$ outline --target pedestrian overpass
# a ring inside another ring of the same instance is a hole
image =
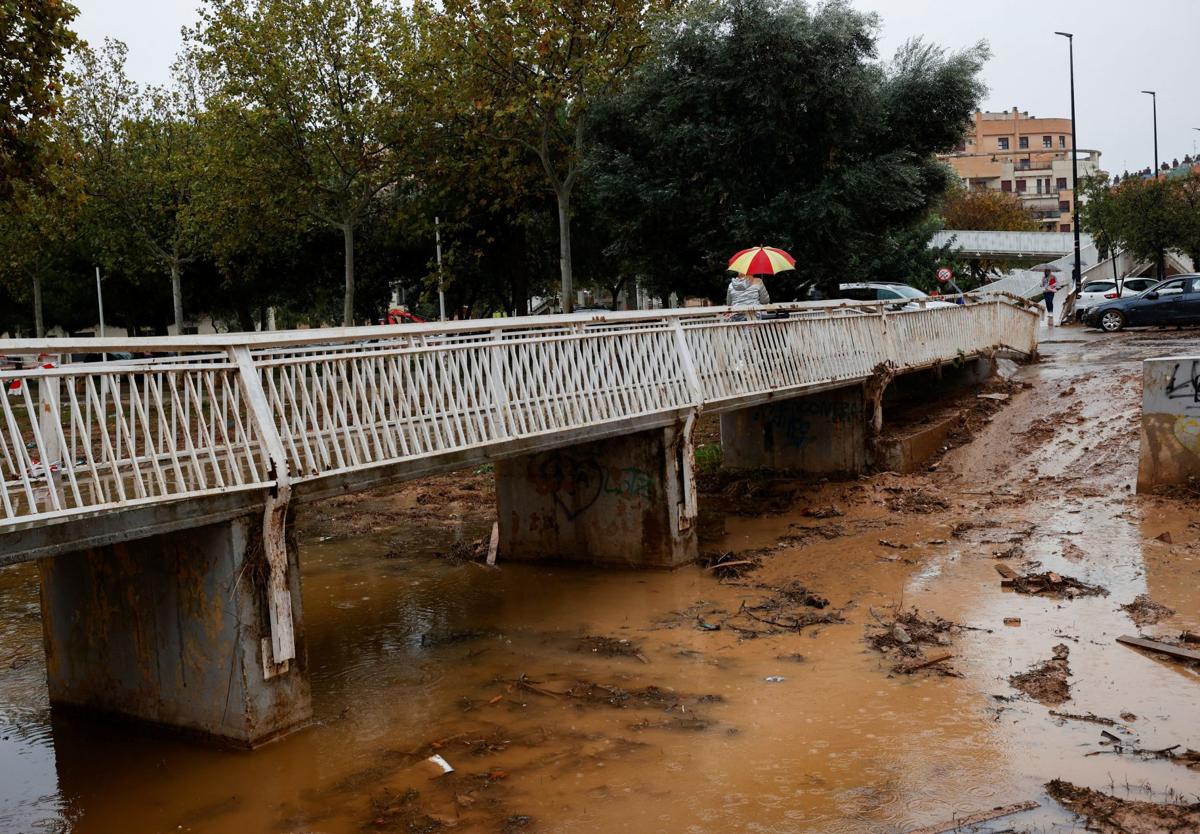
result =
[[[162,724],[251,747],[303,724],[311,716],[296,545],[289,542],[289,516],[294,505],[397,481],[492,462],[496,463],[500,547],[506,558],[566,558],[601,564],[672,567],[697,556],[691,430],[700,412],[721,413],[726,466],[827,472],[863,472],[870,464],[870,438],[882,425],[882,393],[894,376],[1008,351],[1035,352],[1038,314],[1019,298],[968,297],[966,305],[891,311],[881,304],[822,302],[765,307],[761,320],[732,321],[727,307],[521,318],[359,328],[133,339],[0,340],[0,353],[37,357],[27,369],[3,374],[8,395],[0,399],[0,565],[38,559],[51,701]],[[69,364],[68,354],[108,351],[152,358]]]
[[[1052,261],[1074,252],[1074,233],[1068,232],[980,231],[976,230],[943,230],[935,233],[929,244],[931,248],[948,247],[961,257],[997,260],[1035,260]],[[1091,235],[1080,233],[1081,248],[1092,245]]]

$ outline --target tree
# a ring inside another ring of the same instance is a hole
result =
[[[1093,178],[1085,184],[1086,201],[1081,202],[1081,219],[1084,229],[1099,238],[1107,249],[1124,248],[1140,260],[1158,261],[1164,252],[1173,249],[1189,252],[1189,247],[1196,245],[1189,234],[1195,215],[1188,205],[1194,198],[1192,177],[1183,180],[1126,178],[1117,186],[1109,186],[1106,178]]]
[[[1172,213],[1175,217],[1172,223],[1176,234],[1175,247],[1188,255],[1192,262],[1192,270],[1200,270],[1200,172],[1190,171],[1186,177],[1172,181],[1171,194]]]
[[[837,1],[815,7],[779,0],[734,0],[702,5],[653,33],[662,49],[636,73],[625,91],[609,99],[596,117],[596,147],[587,172],[614,231],[639,258],[639,271],[652,277],[659,295],[674,291],[719,297],[727,257],[741,248],[762,242],[783,247],[797,257],[798,269],[775,280],[774,298],[788,298],[801,290],[802,282],[828,286],[848,278],[910,278],[885,271],[897,263],[918,264],[919,260],[891,257],[912,244],[906,232],[923,224],[952,179],[952,173],[933,159],[936,152],[952,150],[962,139],[983,89],[978,76],[987,51],[983,45],[957,54],[915,41],[906,44],[887,66],[875,60],[876,19]]]
[[[409,173],[408,147],[421,116],[412,112],[412,92],[405,77],[415,48],[410,22],[400,3],[392,0],[210,0],[202,10],[200,27],[189,35],[213,107],[227,106],[243,114],[258,141],[260,160],[275,155],[280,162],[281,187],[289,191],[312,217],[342,233],[344,272],[343,324],[349,326],[355,321],[355,233],[386,191],[399,187]]]
[[[47,283],[65,273],[68,253],[77,236],[80,199],[79,183],[66,166],[56,165],[49,169],[38,187],[19,181],[13,184],[6,210],[0,213],[0,274],[9,285],[9,293],[18,298],[24,298],[28,289],[32,306],[35,335],[40,339],[46,335],[43,292]]]
[[[948,192],[941,209],[944,227],[949,230],[1019,231],[1038,231],[1042,226],[1031,211],[1025,208],[1019,197],[1012,194],[991,190],[970,191],[960,185],[954,184]],[[966,258],[965,266],[975,284],[983,283],[989,275],[1001,275],[1014,267],[1012,261],[980,258]]]
[[[198,107],[185,82],[173,89],[157,88],[142,90],[125,75],[126,46],[108,39],[98,53],[87,49],[80,51],[75,83],[70,88],[66,117],[79,156],[85,191],[108,211],[108,241],[127,258],[141,254],[170,275],[176,332],[184,332],[182,272],[202,251],[201,232],[191,213],[191,198],[197,170],[203,163],[196,125]]]
[[[579,180],[588,140],[588,123],[595,103],[619,89],[626,76],[647,54],[656,12],[672,4],[667,0],[443,0],[441,13],[432,14],[435,53],[454,55],[452,87],[445,85],[460,106],[461,122],[497,141],[510,142],[524,149],[538,161],[554,194],[558,219],[562,305],[569,312],[573,303],[573,270],[571,236],[572,195]]]
[[[76,35],[68,28],[78,12],[74,6],[61,0],[5,0],[0,5],[0,102],[0,201],[9,197],[20,180],[40,181],[45,165],[42,152],[47,122],[59,108],[64,55],[77,44]]]

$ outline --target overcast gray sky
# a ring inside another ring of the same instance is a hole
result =
[[[898,45],[915,34],[947,47],[960,48],[986,38],[994,53],[984,72],[989,89],[985,109],[1002,110],[1017,106],[1036,116],[1069,116],[1067,43],[1052,33],[1057,29],[1075,33],[1078,136],[1080,147],[1101,149],[1103,166],[1112,173],[1151,165],[1153,150],[1150,97],[1138,92],[1148,88],[1158,92],[1160,158],[1168,161],[1200,147],[1200,91],[1200,52],[1195,43],[1200,30],[1200,0],[858,0],[851,0],[858,8],[877,12],[882,20],[881,56],[890,56]],[[197,0],[73,0],[80,9],[76,28],[87,41],[98,44],[107,35],[123,40],[129,47],[129,72],[138,82],[166,82],[168,69],[180,44],[179,28],[195,23]]]

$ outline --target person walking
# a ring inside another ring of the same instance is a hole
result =
[[[1054,300],[1058,287],[1058,283],[1057,278],[1051,270],[1044,269],[1041,284],[1043,292],[1043,297],[1048,316],[1048,326],[1054,326]]]
[[[756,276],[748,275],[737,275],[730,281],[727,291],[727,306],[738,308],[753,307],[770,303],[770,296],[762,280]],[[741,321],[758,318],[757,313],[749,311],[745,313],[733,313],[730,318],[735,321]]]

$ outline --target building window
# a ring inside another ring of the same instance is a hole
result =
[[[1017,170],[1029,170],[1031,166],[1031,161],[1027,158],[1018,160],[1017,165]]]
[[[1066,141],[1064,135],[1059,135],[1059,148],[1066,148]]]
[[[1064,177],[1059,177],[1056,181],[1056,186],[1058,190],[1066,190],[1068,186],[1067,185],[1067,179]]]
[[[1027,188],[1027,180],[1023,179],[1018,179],[1016,185],[1018,193],[1022,193],[1026,192]]]
[[[1009,150],[1009,139],[1006,137],[998,137],[997,141],[999,150]]]
[[[1043,148],[1053,148],[1052,137],[1047,135],[1042,136],[1043,144]]]
[[[1012,181],[1008,180],[1001,180],[1001,191],[1007,193],[1011,193],[1013,189],[1012,186]]]
[[[1043,191],[1043,181],[1040,177],[1036,181],[1036,193],[1040,195]]]
[[[1060,232],[1071,232],[1071,223],[1060,223]]]
[[[1023,136],[1019,138],[1019,149],[1027,149],[1029,146],[1029,141],[1028,137]]]
[[[1061,213],[1069,213],[1071,210],[1071,205],[1069,201],[1059,201],[1059,209]]]

